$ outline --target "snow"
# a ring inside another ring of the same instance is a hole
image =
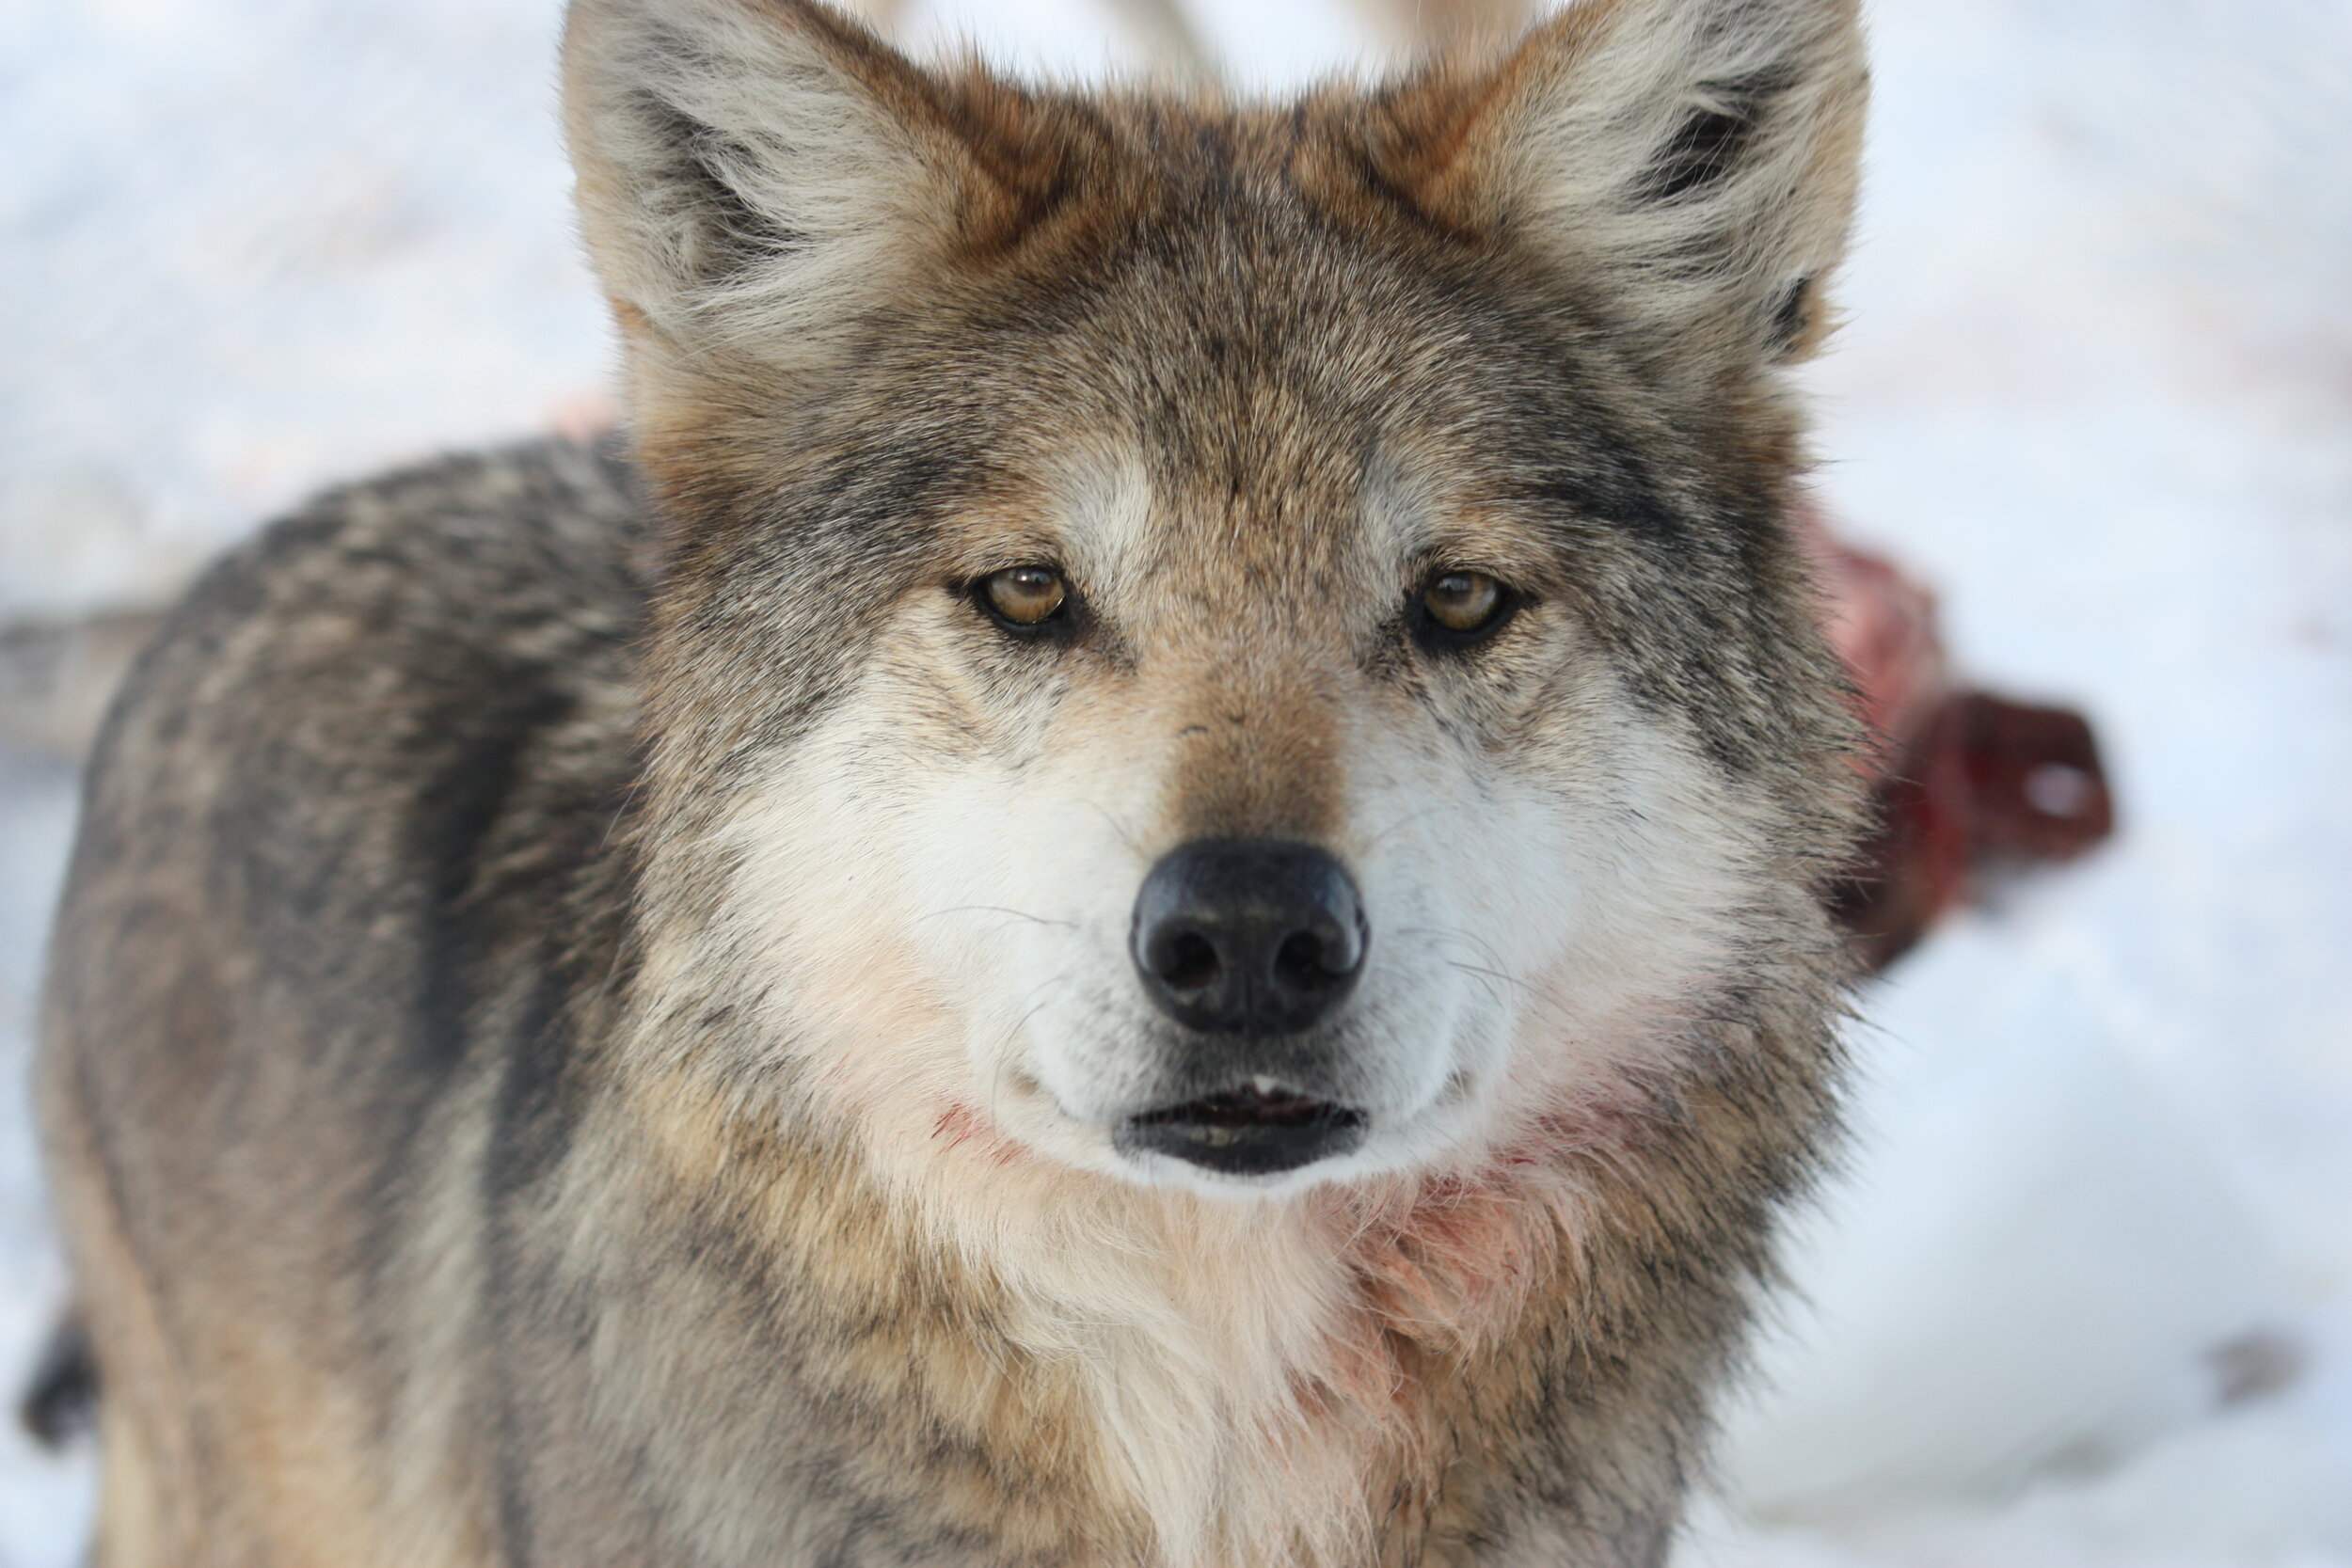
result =
[[[1720,1495],[1691,1536],[1682,1568],[2352,1566],[2352,8],[2336,0],[1880,0],[1872,168],[1841,342],[1816,372],[1825,495],[1849,527],[1937,585],[1959,657],[1993,685],[2082,705],[2101,727],[2124,814],[2119,840],[2087,865],[2011,886],[1939,934],[1867,998],[1856,1148],[1789,1254],[1800,1289],[1731,1427]],[[0,622],[150,602],[212,550],[315,483],[421,451],[545,426],[598,394],[610,350],[573,243],[550,113],[552,0],[21,0],[0,10]],[[63,1287],[43,1218],[21,1088],[39,944],[72,816],[67,766],[0,750],[0,1369],[25,1365]],[[998,56],[1065,73],[1132,60],[1096,0],[917,0],[912,37],[977,36]],[[1193,14],[1241,75],[1275,87],[1359,55],[1367,36],[1338,0],[1200,0]],[[45,1458],[0,1432],[0,1568],[72,1561],[90,1500],[87,1457]]]

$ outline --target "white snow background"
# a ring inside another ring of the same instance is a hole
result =
[[[1860,1149],[1791,1252],[1803,1290],[1733,1425],[1721,1492],[1693,1530],[1682,1568],[2352,1565],[2352,5],[2341,0],[1877,0],[1878,96],[1861,241],[1842,293],[1851,325],[1817,372],[1826,494],[1851,528],[1936,584],[1958,657],[1992,684],[2084,705],[2098,723],[2121,795],[2120,837],[2089,863],[2016,886],[1941,932],[1867,997]],[[610,348],[573,240],[550,109],[554,0],[8,0],[0,36],[0,624],[154,602],[209,553],[314,485],[397,460],[547,426],[602,388]],[[68,765],[0,750],[0,1383],[27,1364],[60,1292],[21,1091],[42,930],[72,827]],[[914,37],[977,36],[1002,57],[1071,71],[1130,58],[1093,0],[918,0]],[[1204,0],[1194,12],[1239,76],[1277,86],[1360,55],[1361,27],[1330,0]],[[90,1496],[87,1456],[42,1457],[0,1433],[0,1568],[50,1568],[73,1560]]]

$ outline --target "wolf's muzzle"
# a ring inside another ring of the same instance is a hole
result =
[[[1146,992],[1162,1011],[1188,1029],[1216,1034],[1291,1035],[1315,1024],[1350,992],[1360,972],[1368,941],[1364,914],[1354,880],[1335,858],[1312,846],[1274,840],[1204,838],[1167,854],[1145,880],[1136,906],[1131,949]]]
[[[1126,1118],[1114,1136],[1123,1152],[1157,1152],[1231,1175],[1272,1175],[1355,1150],[1365,1139],[1368,1120],[1362,1111],[1312,1096],[1296,1085],[1327,1082],[1329,1069],[1308,1065],[1320,1053],[1301,1035],[1327,1018],[1353,989],[1364,963],[1367,926],[1356,883],[1339,861],[1312,846],[1275,840],[1206,839],[1184,846],[1164,858],[1147,878],[1136,901],[1131,946],[1142,985],[1157,1007],[1187,1031],[1182,1077],[1210,1092]]]

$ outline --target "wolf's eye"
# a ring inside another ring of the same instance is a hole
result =
[[[1023,566],[994,572],[981,580],[979,598],[995,616],[1016,627],[1040,626],[1062,611],[1068,600],[1068,588],[1059,573],[1043,566]]]
[[[1426,627],[1451,644],[1481,638],[1500,628],[1513,609],[1513,596],[1498,580],[1483,572],[1461,570],[1441,572],[1430,578],[1421,593],[1419,604]]]

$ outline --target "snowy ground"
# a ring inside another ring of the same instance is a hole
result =
[[[1999,686],[2086,705],[2106,739],[2125,814],[2120,841],[2088,866],[2022,887],[1941,934],[1869,1000],[1863,1149],[1794,1259],[1807,1293],[1734,1430],[1723,1501],[1692,1538],[1689,1568],[2352,1563],[2352,9],[2341,0],[1880,0],[1873,171],[1841,348],[1820,370],[1826,492],[1851,526],[1937,582],[1962,658]],[[210,550],[317,482],[433,448],[545,426],[597,393],[608,350],[572,247],[548,105],[553,0],[13,0],[0,24],[0,625],[150,601]],[[40,927],[71,826],[70,768],[24,749],[0,751],[0,1370],[24,1363],[58,1291],[18,1088]],[[1206,0],[1195,9],[1243,75],[1279,83],[1343,58],[1361,41],[1335,0]],[[1090,0],[937,0],[914,18],[918,37],[967,29],[1036,64],[1078,71],[1122,57]],[[86,1461],[43,1459],[0,1433],[0,1568],[68,1562],[88,1501]]]

